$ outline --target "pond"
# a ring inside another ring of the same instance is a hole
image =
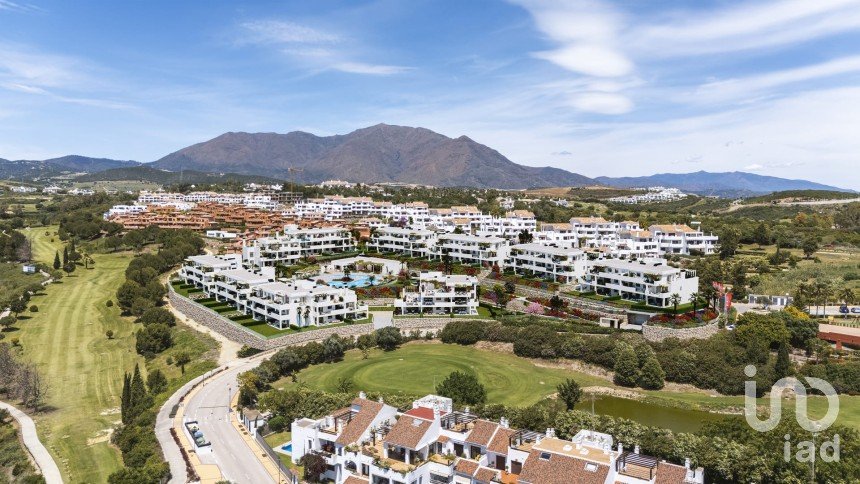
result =
[[[636,421],[644,425],[668,428],[675,432],[694,432],[700,429],[707,423],[725,418],[728,416],[703,411],[662,406],[656,404],[606,395],[594,396],[593,407],[595,413],[624,418]],[[585,396],[577,405],[576,410],[592,412],[592,397]]]

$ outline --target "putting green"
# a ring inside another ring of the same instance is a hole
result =
[[[298,380],[314,388],[335,392],[343,378],[352,380],[356,391],[360,390],[422,395],[434,392],[435,386],[454,370],[476,374],[487,390],[488,402],[519,406],[532,404],[556,392],[556,386],[567,378],[572,378],[583,386],[606,384],[604,380],[580,373],[564,370],[538,367],[529,361],[510,354],[480,350],[473,347],[419,342],[408,344],[395,351],[385,352],[378,350],[371,351],[368,359],[364,359],[358,350],[349,351],[341,362],[313,366],[299,373]],[[285,380],[282,385],[292,384]]]

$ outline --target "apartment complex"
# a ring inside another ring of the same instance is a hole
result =
[[[294,462],[311,452],[324,459],[328,467],[323,476],[337,484],[487,484],[492,483],[515,484],[610,484],[618,482],[629,484],[703,484],[705,470],[691,468],[688,461],[682,466],[640,454],[638,448],[626,449],[610,435],[582,429],[570,441],[556,438],[554,428],[541,432],[511,428],[504,417],[498,422],[482,419],[467,409],[457,411],[449,398],[429,395],[413,402],[411,409],[401,412],[383,402],[368,400],[363,392],[349,406],[319,419],[300,418],[292,423],[292,458]]]
[[[591,290],[602,296],[619,296],[623,299],[663,308],[672,307],[672,296],[678,294],[681,304],[688,302],[691,295],[698,291],[698,278],[695,271],[670,267],[664,259],[645,259],[634,261],[615,259],[600,259],[591,262],[584,279],[585,285]]]
[[[443,258],[447,255],[455,262],[466,264],[476,264],[484,266],[504,265],[507,257],[508,249],[508,240],[498,237],[486,237],[462,234],[445,234],[439,236],[436,244],[432,247],[430,257]]]
[[[557,282],[566,283],[576,283],[585,275],[588,264],[586,254],[580,249],[556,247],[537,243],[511,245],[505,267],[513,269],[516,273],[532,275]]]
[[[374,250],[383,253],[395,253],[417,258],[428,256],[436,242],[437,237],[435,232],[428,230],[394,227],[383,227],[375,230],[371,236],[367,246],[369,250]]]
[[[683,199],[687,197],[687,194],[676,188],[668,188],[659,186],[644,188],[644,193],[635,195],[615,197],[609,198],[608,201],[619,203],[631,204],[648,203],[663,202]]]
[[[448,275],[441,272],[425,272],[420,272],[416,288],[404,288],[400,298],[395,301],[395,314],[449,314],[478,315],[477,278],[465,275]]]
[[[207,296],[234,306],[236,310],[279,329],[284,329],[293,326],[303,327],[324,325],[346,320],[367,319],[367,306],[359,303],[355,292],[349,289],[332,287],[306,280],[276,281],[273,268],[265,268],[260,271],[251,271],[243,268],[238,254],[223,256],[206,255],[189,257],[178,273],[185,283],[201,288]]]
[[[291,265],[306,257],[354,250],[355,244],[353,237],[347,229],[336,227],[301,229],[294,225],[286,226],[283,232],[271,237],[262,237],[249,242],[243,247],[243,258],[249,265],[259,267],[272,267],[279,264]]]
[[[712,234],[704,234],[702,231],[694,229],[686,225],[681,224],[679,225],[653,225],[648,228],[658,245],[661,252],[665,254],[697,254],[706,255],[715,253],[717,249],[718,237]]]

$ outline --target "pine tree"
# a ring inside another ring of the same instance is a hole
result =
[[[131,380],[130,375],[126,372],[124,375],[120,409],[121,409],[121,418],[122,422],[127,424],[130,420],[131,394]]]
[[[53,263],[53,269],[58,270],[62,267],[61,262],[59,256],[59,252],[55,250],[55,257]]]
[[[639,386],[648,390],[658,390],[664,387],[665,374],[656,356],[652,355],[647,357],[645,362],[641,369],[641,373],[639,377]]]
[[[64,247],[62,262],[63,267],[67,266],[69,262],[69,256],[68,247]]]
[[[788,343],[782,342],[779,346],[777,357],[774,368],[775,375],[777,379],[783,378],[790,375],[791,371],[791,365],[789,355]]]
[[[636,386],[639,375],[639,370],[638,359],[633,347],[625,343],[620,343],[616,348],[616,356],[614,368],[615,373],[614,380],[617,385],[632,387]]]

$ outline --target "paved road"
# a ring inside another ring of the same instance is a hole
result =
[[[0,408],[8,410],[13,418],[18,422],[22,435],[22,439],[27,449],[33,457],[47,484],[62,484],[62,477],[59,468],[51,455],[38,438],[35,425],[32,419],[27,415],[15,407],[5,402],[0,402]]]
[[[251,359],[239,361],[227,365],[228,369],[209,377],[196,394],[185,403],[185,418],[189,420],[197,420],[201,431],[212,444],[212,453],[199,455],[202,464],[217,464],[226,480],[242,483],[270,483],[274,482],[257,457],[243,440],[238,432],[232,427],[229,418],[236,418],[229,410],[229,400],[237,393],[238,384],[236,378],[238,374],[255,367],[270,354],[260,355]],[[186,387],[173,395],[158,414],[156,425],[156,434],[171,468],[171,483],[184,483],[187,479],[184,462],[179,449],[172,437],[169,430],[173,420],[169,416],[170,409],[193,383],[189,383]]]

